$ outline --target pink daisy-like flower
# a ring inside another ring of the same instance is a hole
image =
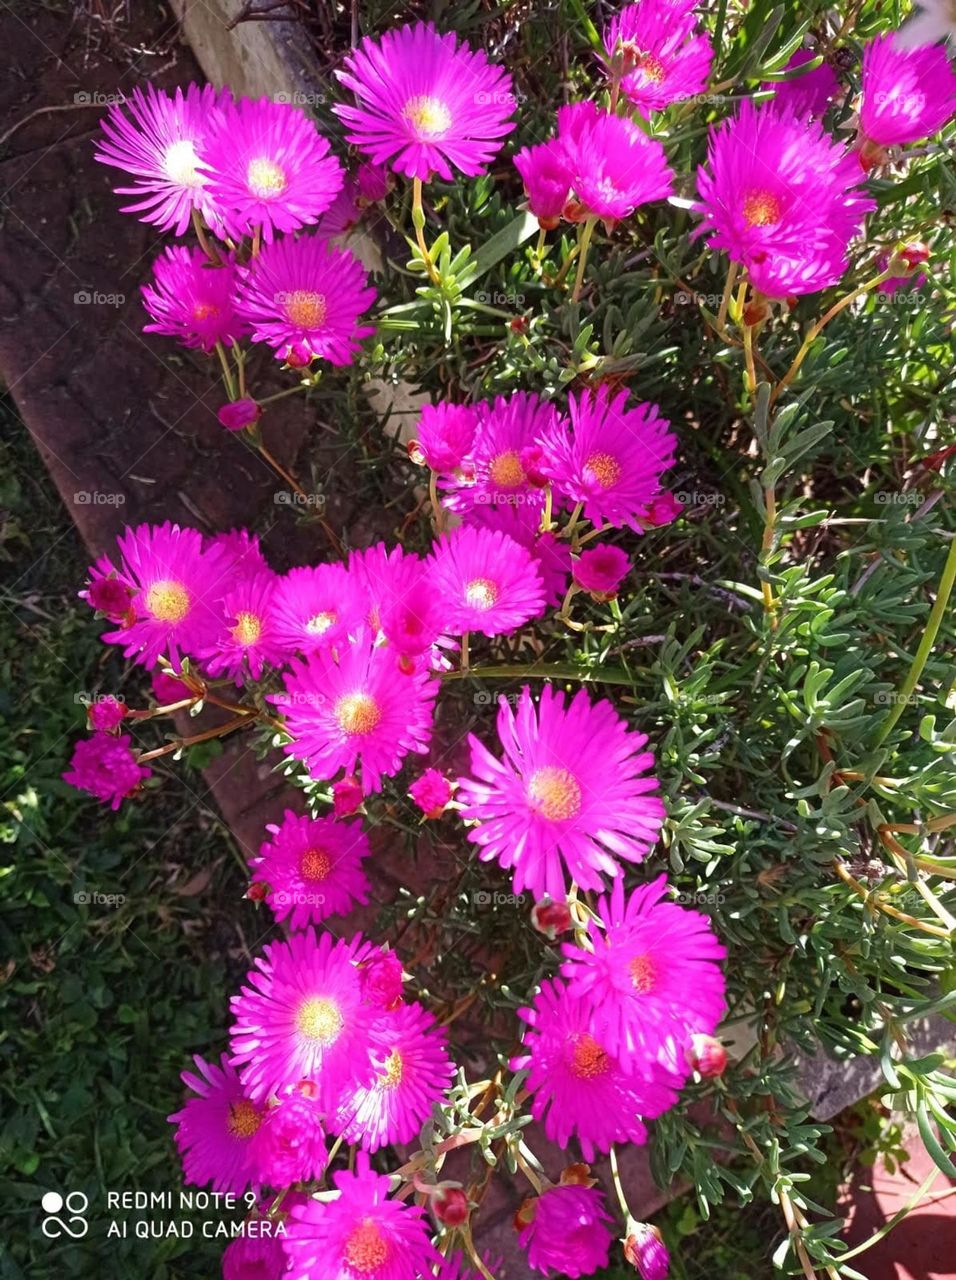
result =
[[[744,101],[735,115],[711,131],[708,149],[708,167],[698,169],[699,212],[704,216],[698,234],[709,234],[709,247],[727,252],[731,259],[746,266],[754,288],[774,299],[815,292],[837,282],[846,270],[848,242],[859,230],[864,216],[877,206],[857,189],[866,178],[857,157],[832,139],[814,119],[801,119],[773,104],[758,107]]]
[[[204,540],[204,551],[224,557],[232,574],[237,577],[254,577],[271,571],[262,551],[258,536],[244,529],[237,529],[217,534]]]
[[[565,1149],[573,1136],[577,1137],[586,1161],[593,1161],[596,1151],[607,1152],[614,1143],[626,1142],[645,1143],[648,1133],[642,1120],[658,1116],[675,1104],[680,1080],[652,1061],[641,1064],[642,1073],[621,1063],[593,1032],[591,1002],[571,995],[559,979],[542,983],[532,1008],[519,1010],[519,1016],[530,1025],[524,1040],[525,1053],[512,1064],[517,1069],[528,1068],[527,1088],[532,1092],[531,1111],[549,1139]]]
[[[413,456],[420,454],[422,462],[433,471],[440,473],[453,473],[460,465],[472,446],[477,428],[477,415],[474,407],[446,402],[434,405],[426,404],[422,408],[415,433],[415,440],[410,449]]]
[[[529,888],[535,897],[566,898],[565,867],[573,882],[585,889],[601,888],[603,875],[613,879],[621,874],[618,859],[639,863],[655,844],[665,813],[651,769],[654,761],[645,735],[632,732],[606,699],[593,703],[581,689],[566,707],[564,696],[545,685],[536,710],[525,686],[515,715],[505,699],[501,699],[497,728],[505,758],[497,760],[473,735],[469,737],[472,778],[461,778],[457,798],[462,803],[462,818],[478,823],[469,833],[482,861],[497,860],[504,868],[514,868],[515,892]]]
[[[630,559],[621,548],[611,545],[604,545],[583,550],[573,566],[574,581],[579,587],[600,599],[609,599],[615,595],[631,567]]]
[[[582,503],[585,517],[599,529],[606,524],[641,531],[640,520],[660,488],[660,476],[674,461],[676,439],[655,405],[643,403],[627,408],[628,391],[612,394],[605,383],[593,394],[587,391],[569,398],[571,430],[553,431],[545,442],[549,460],[545,467],[569,503]]]
[[[528,1254],[528,1262],[533,1269],[549,1275],[558,1274],[574,1278],[590,1275],[598,1269],[607,1267],[609,1250],[613,1238],[607,1224],[614,1221],[608,1211],[600,1188],[570,1183],[563,1183],[549,1188],[526,1207],[531,1219],[521,1225],[519,1241]],[[527,1212],[524,1205],[518,1216],[519,1223]]]
[[[89,728],[96,732],[111,732],[118,728],[127,715],[129,710],[125,703],[113,695],[105,695],[97,697],[87,705],[87,720]]]
[[[408,669],[409,663],[425,654],[438,640],[442,631],[447,629],[447,619],[442,602],[427,574],[410,585],[402,595],[389,599],[382,609],[379,618],[381,632],[398,653],[403,669]]]
[[[707,85],[713,53],[709,37],[698,30],[693,6],[684,6],[685,12],[678,12],[669,0],[642,0],[623,8],[610,22],[604,32],[604,42],[610,71],[620,71],[622,92],[646,115],[703,92]]]
[[[360,823],[341,822],[329,817],[314,819],[287,811],[280,825],[271,824],[266,828],[273,838],[263,844],[254,863],[253,883],[270,886],[265,898],[278,921],[288,920],[290,928],[297,930],[335,915],[346,915],[356,904],[368,902],[369,884],[361,863],[372,852]]]
[[[360,326],[359,318],[375,301],[375,290],[367,286],[366,272],[359,261],[350,251],[334,247],[315,234],[282,238],[264,247],[240,277],[237,288],[236,310],[251,326],[254,340],[265,342],[284,358],[288,347],[302,347],[305,351],[337,365],[351,364],[362,340],[375,330],[370,326]]]
[[[75,788],[86,792],[115,811],[119,809],[122,801],[130,796],[152,772],[148,767],[140,765],[131,747],[131,738],[126,735],[118,736],[99,732],[77,742],[70,763],[70,770],[62,774],[62,779]]]
[[[134,177],[134,185],[115,188],[117,194],[137,196],[137,202],[123,207],[123,212],[141,213],[141,220],[156,225],[159,230],[182,236],[189,226],[194,208],[213,229],[219,226],[218,209],[209,191],[200,160],[209,133],[231,99],[228,90],[218,91],[211,86],[188,85],[185,93],[178,87],[172,97],[149,84],[144,89],[135,88],[126,101],[112,105],[100,123],[106,140],[97,144],[96,160],[125,171]]]
[[[264,1184],[277,1189],[287,1187],[294,1183],[322,1178],[328,1159],[317,1087],[309,1080],[285,1093],[274,1103],[266,1108],[260,1139],[259,1159]]]
[[[426,819],[437,819],[443,814],[452,796],[452,785],[446,777],[436,769],[430,768],[422,773],[409,788],[409,794]]]
[[[344,184],[341,163],[330,152],[329,143],[300,108],[264,98],[227,103],[211,126],[202,149],[202,168],[210,195],[220,211],[226,234],[237,240],[261,227],[266,244],[272,241],[276,232],[291,232],[315,222],[332,203]]]
[[[433,553],[434,586],[441,599],[448,629],[457,633],[476,631],[489,636],[510,633],[544,611],[544,586],[534,558],[526,549],[503,533],[482,528],[462,527],[440,537]]]
[[[248,1095],[227,1055],[223,1054],[219,1065],[205,1062],[199,1055],[193,1056],[198,1073],[182,1072],[181,1079],[196,1096],[189,1099],[181,1110],[168,1117],[170,1123],[177,1125],[175,1140],[183,1161],[184,1177],[187,1184],[203,1186],[209,1184],[215,1192],[240,1195],[260,1181],[260,1148],[264,1109]]]
[[[338,661],[324,651],[312,655],[306,662],[293,661],[285,682],[285,692],[270,697],[283,714],[292,741],[284,747],[286,753],[306,763],[313,778],[330,780],[341,768],[352,774],[359,765],[365,794],[380,790],[382,777],[396,774],[408,752],[425,753],[430,740],[437,683],[423,669],[402,676],[388,647],[374,645],[365,631],[339,655]]]
[[[153,321],[143,326],[143,331],[173,337],[189,349],[201,349],[208,354],[219,342],[230,347],[246,330],[234,308],[235,271],[230,262],[214,268],[201,249],[170,245],[156,260],[153,266],[153,283],[142,286],[143,304]]]
[[[456,1070],[448,1055],[444,1033],[436,1027],[432,1015],[416,1003],[409,1003],[379,1017],[370,1030],[370,1052],[375,1074],[371,1081],[344,1092],[332,1128],[350,1143],[359,1143],[371,1153],[389,1144],[409,1142],[419,1134],[435,1103],[442,1098]]]
[[[517,392],[476,406],[478,420],[473,446],[463,460],[462,475],[446,481],[444,504],[456,512],[464,512],[476,507],[530,507],[540,516],[545,501],[544,486],[534,483],[525,466],[529,450],[537,446],[540,438],[559,429],[563,422],[553,405],[532,393]]]
[[[672,193],[673,178],[662,144],[650,138],[630,120],[601,110],[592,102],[576,102],[560,108],[558,112],[558,139],[564,154],[573,195],[581,207],[580,214],[600,218],[609,224],[628,216],[640,205],[665,198]]]
[[[202,535],[196,530],[167,522],[160,526],[142,525],[127,530],[118,538],[122,577],[134,585],[137,592],[132,604],[136,617],[117,631],[104,633],[104,642],[121,646],[124,655],[151,670],[161,654],[178,668],[181,654],[196,655],[215,639],[221,626],[219,604],[233,583],[232,567],[225,553],[218,546],[204,549]]]
[[[276,577],[268,571],[253,577],[242,578],[224,595],[221,607],[224,623],[216,639],[198,654],[210,676],[228,675],[240,686],[249,679],[259,680],[266,665],[277,666],[285,659],[286,651],[276,637],[272,622],[272,601],[276,587]]]
[[[867,139],[881,147],[901,146],[935,134],[946,124],[956,110],[956,75],[945,45],[932,45],[911,49],[900,48],[892,32],[877,37],[864,47],[862,66],[862,97],[860,111],[861,130]]]
[[[609,901],[603,896],[596,907],[604,930],[591,926],[592,951],[567,942],[561,949],[567,958],[561,969],[571,994],[591,1003],[595,1033],[610,1050],[624,1059],[638,1053],[642,1058],[655,1057],[670,1039],[684,1045],[692,1032],[712,1033],[723,1015],[725,982],[719,963],[727,956],[706,916],[664,899],[667,891],[666,877],[662,876],[634,890],[625,903],[622,880],[615,881]]]
[[[308,1200],[304,1205],[293,1207],[285,1243],[289,1264],[288,1280],[373,1280],[416,1280],[440,1260],[430,1241],[422,1208],[390,1197],[390,1178],[370,1170],[368,1154],[359,1151],[355,1169],[336,1172],[331,1179],[341,1195],[329,1201]]]
[[[572,558],[569,542],[550,531],[540,532],[541,514],[539,508],[526,503],[518,506],[497,503],[493,505],[476,505],[464,513],[463,521],[466,525],[499,530],[527,549],[531,553],[543,582],[546,607],[553,607],[561,603],[567,591],[571,574]]]
[[[367,1065],[369,1034],[374,1012],[363,1002],[358,972],[352,956],[359,939],[346,943],[311,929],[269,944],[247,976],[247,984],[230,1002],[235,1021],[231,1029],[231,1063],[239,1068],[243,1084],[252,1099],[258,1101],[308,1079],[317,1083],[322,1109],[331,1111],[345,1085],[370,1078],[372,1068]]]
[[[547,230],[557,228],[569,197],[572,176],[563,147],[558,139],[553,138],[542,143],[524,148],[515,155],[514,162],[523,182],[530,212],[535,215],[541,227]]]
[[[312,653],[341,643],[363,622],[364,599],[353,575],[340,564],[329,563],[292,569],[278,581],[273,598],[273,626],[276,639],[287,655]]]
[[[388,163],[395,172],[426,181],[436,172],[446,181],[453,180],[452,167],[471,177],[483,173],[515,123],[509,119],[515,107],[510,78],[504,70],[488,62],[484,51],[474,51],[453,33],[440,35],[430,23],[415,23],[385,32],[378,40],[366,38],[346,58],[338,78],[356,97],[359,105],[339,104],[333,108],[349,129],[346,137],[379,164]]]
[[[774,90],[774,104],[798,117],[809,116],[822,117],[840,90],[840,84],[835,73],[829,64],[825,61],[811,71],[784,81],[765,82],[761,87],[766,90]],[[787,72],[799,68],[816,59],[820,55],[812,49],[800,48],[789,60],[783,70]]]

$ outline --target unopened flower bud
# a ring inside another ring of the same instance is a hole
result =
[[[220,424],[228,430],[236,432],[243,430],[256,422],[260,416],[261,410],[257,402],[250,397],[245,397],[226,404],[219,409],[217,416]]]
[[[534,928],[552,941],[560,934],[568,931],[574,926],[570,910],[566,901],[553,901],[547,897],[533,906],[531,913],[531,921]]]
[[[439,1188],[430,1198],[433,1211],[437,1220],[447,1226],[458,1227],[464,1224],[469,1218],[470,1206],[466,1193],[460,1187],[452,1186],[445,1186]]]
[[[335,783],[332,788],[333,808],[336,817],[348,816],[356,812],[363,802],[363,793],[357,779],[353,776],[348,776]]]
[[[624,1242],[624,1255],[627,1261],[633,1265],[643,1280],[666,1280],[669,1273],[669,1255],[658,1228],[646,1223],[636,1223],[632,1221],[629,1225],[630,1231]]]
[[[692,1070],[704,1078],[715,1078],[723,1074],[728,1060],[727,1052],[722,1043],[713,1036],[702,1034],[693,1034],[687,1053],[687,1058]]]

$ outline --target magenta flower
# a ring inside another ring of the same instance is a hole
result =
[[[354,1170],[340,1170],[331,1179],[341,1194],[335,1199],[323,1202],[312,1199],[293,1207],[284,1246],[289,1262],[288,1280],[348,1280],[418,1280],[419,1275],[428,1274],[440,1258],[430,1241],[422,1208],[390,1197],[390,1177],[371,1171],[367,1153],[359,1152]]]
[[[550,531],[540,533],[541,511],[539,506],[526,503],[519,505],[497,502],[493,504],[475,505],[464,513],[463,521],[466,525],[499,530],[528,550],[532,555],[543,583],[546,607],[554,607],[561,603],[567,591],[571,572],[572,558],[569,542]]]
[[[443,402],[436,405],[427,404],[422,407],[411,452],[420,454],[423,462],[433,471],[446,474],[455,472],[472,447],[477,427],[477,415],[475,409],[469,406]]]
[[[373,1011],[363,1003],[358,971],[353,962],[353,951],[360,939],[347,943],[311,929],[267,945],[247,977],[247,983],[230,1003],[235,1020],[231,1028],[231,1063],[239,1069],[244,1088],[255,1102],[310,1079],[318,1087],[322,1109],[332,1110],[343,1087],[371,1076],[371,1067],[366,1065]]]
[[[482,528],[462,527],[440,537],[432,554],[434,588],[441,600],[448,630],[460,633],[475,631],[490,636],[510,633],[544,611],[544,587],[534,559],[530,552],[503,533]]]
[[[263,1184],[277,1189],[290,1186],[294,1183],[322,1178],[328,1159],[322,1120],[322,1113],[315,1085],[308,1083],[286,1092],[265,1110],[264,1121],[260,1133],[259,1156]]]
[[[224,595],[221,607],[222,621],[220,630],[215,639],[197,654],[210,676],[228,675],[240,687],[250,679],[259,680],[266,666],[279,666],[287,653],[275,633],[272,617],[272,602],[276,587],[276,576],[267,570],[253,577],[242,578]]]
[[[584,590],[603,600],[611,599],[618,591],[631,566],[630,559],[621,548],[611,545],[604,545],[583,550],[573,565],[574,582]]]
[[[698,169],[699,212],[704,216],[699,232],[708,234],[711,249],[726,250],[731,259],[746,266],[754,288],[774,299],[814,292],[837,282],[846,270],[849,240],[859,231],[864,215],[875,208],[875,203],[857,189],[866,178],[857,157],[832,139],[817,121],[799,118],[772,105],[758,107],[744,101],[737,114],[711,131],[707,167]]]
[[[128,714],[128,709],[125,703],[112,695],[97,696],[87,707],[87,720],[89,728],[96,732],[111,732],[117,729]]]
[[[404,976],[401,962],[394,951],[382,947],[372,948],[368,957],[359,960],[359,972],[363,995],[366,1002],[379,1011],[388,1011],[396,1009],[402,1002],[404,986]]]
[[[362,600],[361,609],[365,622],[372,632],[380,631],[383,616],[411,595],[415,595],[419,586],[428,584],[428,571],[425,561],[415,554],[406,552],[399,546],[388,549],[383,541],[359,551],[350,552],[347,569],[353,580],[356,597]]]
[[[326,141],[303,111],[290,105],[263,98],[226,104],[212,124],[203,144],[201,169],[206,178],[208,191],[221,215],[225,233],[235,241],[261,227],[264,241],[270,243],[277,232],[291,232],[316,222],[333,201],[343,186],[343,170]]]
[[[244,529],[235,529],[206,538],[203,545],[206,552],[225,557],[231,573],[237,577],[253,577],[271,572],[262,552],[258,536]]]
[[[354,906],[368,902],[369,883],[361,864],[371,853],[368,840],[360,824],[296,815],[288,809],[280,825],[268,824],[267,830],[273,838],[263,843],[253,863],[253,883],[269,886],[265,899],[279,921],[288,920],[290,929],[298,930],[334,915],[346,915]]]
[[[531,1110],[535,1120],[543,1124],[546,1136],[564,1149],[576,1135],[586,1161],[593,1161],[596,1151],[607,1152],[614,1143],[626,1142],[645,1143],[648,1134],[643,1119],[655,1118],[675,1104],[681,1080],[650,1059],[639,1068],[625,1067],[593,1033],[591,1001],[571,995],[559,979],[542,983],[532,1008],[520,1009],[518,1014],[529,1026],[524,1042],[525,1053],[512,1064],[515,1069],[528,1069],[527,1087],[532,1093]]]
[[[864,48],[862,66],[862,97],[860,111],[860,127],[865,138],[881,147],[901,146],[935,134],[946,124],[956,110],[956,76],[945,45],[932,45],[911,49],[900,48],[893,33],[885,33],[869,42]]]
[[[269,697],[282,711],[292,741],[284,746],[286,753],[305,762],[313,778],[330,779],[342,768],[350,774],[360,767],[365,794],[381,789],[382,776],[393,776],[408,753],[425,753],[432,733],[433,704],[437,694],[437,682],[422,670],[403,676],[388,648],[373,645],[366,631],[338,655],[338,661],[325,651],[313,654],[306,662],[293,661],[285,682],[285,692]]]
[[[277,584],[273,600],[273,623],[277,640],[287,655],[312,653],[339,643],[363,621],[364,601],[352,575],[342,565],[330,563],[291,569]]]
[[[151,673],[151,687],[154,699],[159,706],[168,706],[193,696],[193,692],[187,684],[162,670],[157,670]]]
[[[465,512],[475,507],[531,507],[540,517],[545,501],[544,488],[529,475],[524,463],[528,458],[528,450],[537,446],[541,436],[558,431],[563,422],[553,405],[542,400],[535,393],[515,392],[509,396],[476,405],[478,419],[473,446],[463,460],[460,475],[447,480],[444,504],[454,511]]]
[[[627,409],[628,392],[622,390],[613,396],[605,383],[594,394],[584,390],[578,397],[569,396],[571,431],[552,431],[545,441],[549,461],[545,466],[559,490],[571,504],[582,503],[585,517],[599,529],[606,524],[641,531],[641,520],[660,488],[660,476],[674,461],[676,439],[654,404],[641,403]]]
[[[680,517],[683,513],[683,505],[677,497],[670,491],[665,491],[652,500],[644,517],[644,522],[651,527],[661,527],[671,523]]]
[[[382,606],[379,618],[381,632],[397,652],[403,669],[408,671],[410,663],[414,667],[414,660],[427,653],[438,640],[447,623],[443,603],[426,574],[420,580],[412,582],[403,594],[390,599]]]
[[[520,1244],[527,1251],[529,1266],[552,1277],[556,1274],[573,1278],[589,1276],[599,1269],[607,1267],[609,1250],[613,1238],[607,1224],[614,1221],[608,1211],[600,1188],[561,1182],[530,1202],[527,1210],[532,1216],[519,1229]],[[518,1217],[519,1224],[525,1212],[524,1206]]]
[[[88,570],[89,580],[88,585],[78,593],[79,598],[84,599],[97,612],[115,622],[126,622],[133,616],[132,601],[136,591],[134,584],[120,576],[108,557],[103,555]]]
[[[515,155],[514,162],[524,184],[530,212],[536,216],[541,227],[545,229],[557,228],[569,198],[572,176],[565,152],[559,139],[553,138],[542,143],[524,148]]]
[[[98,732],[91,737],[77,742],[70,763],[70,770],[62,774],[62,779],[75,788],[87,792],[115,811],[152,773],[148,767],[140,765],[131,747],[131,737]]]
[[[223,1053],[220,1064],[208,1063],[197,1055],[194,1059],[198,1073],[182,1072],[181,1079],[196,1096],[188,1099],[181,1110],[168,1117],[169,1122],[177,1125],[175,1140],[182,1159],[185,1183],[201,1186],[210,1185],[215,1192],[240,1195],[260,1181],[260,1144],[264,1110],[245,1091],[227,1056]]]
[[[504,868],[514,868],[515,892],[529,888],[536,898],[565,899],[567,892],[566,874],[583,889],[600,889],[603,875],[613,879],[622,873],[618,859],[639,863],[655,844],[665,813],[651,769],[654,761],[645,735],[631,732],[608,701],[591,702],[585,690],[580,690],[566,707],[564,696],[545,685],[536,711],[526,686],[515,714],[502,698],[498,716],[498,733],[505,758],[497,760],[474,736],[470,736],[472,778],[460,779],[458,796],[463,818],[478,823],[469,833],[482,861],[497,860]]]
[[[427,820],[441,817],[451,799],[453,790],[450,781],[436,769],[430,768],[422,773],[409,787],[409,795]]]
[[[558,112],[558,137],[569,173],[572,194],[581,207],[580,215],[600,218],[609,224],[628,216],[640,205],[665,198],[671,194],[673,178],[662,145],[649,137],[630,120],[602,111],[590,102],[577,102],[560,108]]]
[[[142,286],[143,304],[152,321],[143,326],[143,331],[173,337],[188,348],[209,352],[219,343],[230,346],[245,332],[245,326],[236,313],[234,302],[235,270],[229,262],[214,268],[201,249],[170,245],[156,260],[153,266],[153,283]]]
[[[332,788],[333,811],[334,817],[338,819],[354,814],[361,808],[364,798],[361,786],[353,776],[348,776],[335,783]]]
[[[706,916],[663,899],[668,891],[664,875],[653,881],[634,890],[625,903],[622,880],[615,881],[610,898],[600,898],[597,909],[604,930],[591,927],[592,951],[567,942],[561,949],[566,958],[561,970],[571,994],[591,1004],[595,1034],[622,1060],[654,1058],[672,1040],[686,1045],[692,1032],[712,1033],[723,1015],[725,982],[719,963],[727,956]]]
[[[219,604],[233,583],[232,566],[225,552],[215,545],[204,549],[202,535],[196,530],[167,522],[160,526],[142,525],[124,531],[117,543],[121,556],[121,577],[135,586],[137,593],[132,604],[136,615],[119,630],[103,634],[104,642],[121,646],[125,656],[151,669],[163,654],[177,667],[182,653],[194,656],[215,640],[222,624]]]
[[[265,342],[284,358],[287,348],[302,346],[307,352],[337,365],[352,364],[361,340],[375,331],[372,327],[359,325],[359,318],[375,300],[375,290],[367,286],[365,272],[359,260],[346,250],[332,247],[317,235],[304,235],[296,239],[288,236],[264,247],[241,276],[237,289],[236,311],[251,325],[254,340]]]
[[[670,1257],[659,1230],[650,1224],[630,1222],[631,1230],[624,1243],[624,1258],[635,1267],[642,1280],[667,1280],[670,1268]]]
[[[178,87],[172,98],[148,83],[145,89],[135,88],[125,102],[112,105],[101,123],[106,140],[97,144],[96,160],[123,170],[134,178],[134,185],[115,188],[117,194],[136,196],[137,202],[123,207],[122,211],[142,214],[140,219],[179,236],[188,229],[194,208],[213,229],[219,226],[219,212],[199,161],[209,133],[232,100],[228,90],[218,91],[211,86],[188,85],[185,93]]]
[[[622,93],[646,115],[703,92],[707,86],[713,54],[710,38],[698,30],[693,5],[676,6],[669,0],[641,0],[626,6],[610,21],[603,34],[609,74],[619,74]]]
[[[277,1230],[273,1233],[259,1235],[251,1233],[237,1236],[230,1241],[222,1256],[222,1280],[283,1280],[287,1267],[287,1260],[283,1246],[284,1236]],[[288,1204],[291,1199],[288,1195],[283,1203]]]
[[[410,1142],[418,1136],[434,1105],[442,1099],[454,1075],[455,1067],[448,1055],[445,1033],[435,1027],[433,1016],[415,1002],[381,1015],[372,1026],[369,1037],[374,1076],[370,1081],[344,1091],[331,1128],[349,1143],[358,1143],[371,1152],[391,1144]]]
[[[383,166],[370,162],[363,162],[355,172],[355,180],[360,204],[366,204],[377,203],[384,200],[391,190],[394,183],[390,170]]]
[[[785,81],[766,82],[760,87],[774,91],[773,101],[777,107],[799,117],[811,116],[822,117],[840,90],[838,78],[829,64],[824,60],[819,66],[808,72]],[[798,68],[815,59],[819,54],[813,50],[802,48],[794,53],[783,70],[788,71]]]
[[[426,181],[436,172],[446,181],[453,180],[452,167],[471,177],[484,172],[514,124],[509,118],[515,107],[510,78],[504,70],[489,63],[483,51],[474,51],[453,33],[439,34],[430,23],[415,23],[385,32],[378,40],[366,38],[345,58],[344,69],[335,74],[354,93],[359,105],[338,104],[333,108],[348,128],[346,137],[379,164],[389,163],[395,172]]]
[[[217,413],[218,420],[223,427],[230,431],[241,431],[257,422],[261,414],[261,408],[255,400],[249,397],[245,397],[222,405]]]

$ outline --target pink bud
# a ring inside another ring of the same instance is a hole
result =
[[[359,166],[355,174],[355,179],[361,200],[367,203],[372,203],[383,200],[388,194],[392,185],[391,173],[386,167],[369,162],[365,162]]]
[[[164,671],[157,671],[152,674],[151,680],[153,693],[157,703],[161,706],[171,705],[193,695],[193,692],[186,683]]]
[[[279,352],[279,358],[292,368],[306,368],[312,363],[313,353],[306,343],[298,342],[287,346]]]
[[[116,729],[129,712],[125,704],[112,695],[107,695],[92,702],[87,709],[87,718],[90,729],[101,732],[109,732]]]
[[[409,795],[427,819],[436,819],[442,816],[452,796],[452,787],[448,780],[437,770],[432,768],[425,771],[409,788]]]
[[[260,407],[255,400],[250,397],[246,397],[226,404],[219,409],[217,416],[221,425],[231,431],[240,431],[255,423],[261,415]]]
[[[721,1042],[712,1036],[703,1034],[693,1034],[687,1053],[687,1059],[691,1069],[703,1078],[714,1078],[722,1075],[726,1067],[728,1058],[727,1051]]]
[[[573,924],[572,916],[566,901],[557,902],[546,898],[534,904],[531,913],[532,926],[552,941],[561,933],[569,931]]]
[[[613,598],[630,568],[630,559],[619,547],[608,545],[594,547],[583,551],[572,567],[573,578],[577,585],[599,599],[606,600]]]
[[[393,951],[381,949],[374,957],[360,967],[359,974],[364,1000],[377,1008],[388,1011],[399,1007],[402,1003],[404,975],[401,962]]]
[[[643,1280],[666,1280],[669,1273],[669,1255],[657,1228],[649,1224],[630,1222],[631,1232],[624,1242],[624,1255],[627,1261],[635,1267]]]
[[[356,812],[360,807],[363,801],[363,795],[362,788],[353,774],[335,783],[332,788],[333,810],[336,817],[348,816]]]
[[[454,1227],[462,1226],[468,1219],[471,1208],[466,1194],[461,1188],[448,1186],[440,1189],[431,1196],[431,1203],[436,1219],[443,1224]]]
[[[86,597],[90,605],[97,611],[116,621],[123,620],[129,612],[133,592],[117,578],[108,577],[94,580],[86,591]]]
[[[665,492],[656,497],[650,504],[644,519],[647,524],[653,527],[663,526],[672,522],[682,514],[683,509],[682,505],[672,492]]]

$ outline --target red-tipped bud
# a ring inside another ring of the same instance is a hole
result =
[[[669,1273],[669,1255],[660,1233],[657,1228],[649,1224],[630,1222],[631,1231],[624,1242],[624,1256],[629,1263],[634,1266],[643,1280],[666,1280]]]
[[[217,416],[221,425],[230,431],[241,431],[255,423],[261,415],[261,409],[257,402],[248,396],[225,404],[219,410]]]
[[[267,889],[265,884],[257,882],[250,885],[245,896],[248,900],[257,902],[265,900]]]
[[[357,779],[353,776],[349,776],[333,784],[332,792],[334,813],[336,817],[348,816],[356,812],[363,802],[363,793]]]
[[[929,259],[931,252],[929,247],[925,242],[913,241],[900,246],[894,255],[902,261],[910,272],[914,272],[917,268]]]
[[[470,1211],[470,1205],[465,1191],[456,1186],[442,1186],[430,1198],[433,1211],[436,1219],[445,1225],[453,1227],[458,1227],[464,1224],[468,1219]]]
[[[688,1063],[697,1074],[704,1078],[713,1078],[722,1075],[726,1067],[728,1058],[727,1051],[721,1042],[712,1036],[703,1034],[693,1034],[687,1053]]]
[[[566,901],[556,902],[546,898],[532,906],[531,919],[533,927],[552,941],[560,934],[568,931],[574,926],[570,910]]]

